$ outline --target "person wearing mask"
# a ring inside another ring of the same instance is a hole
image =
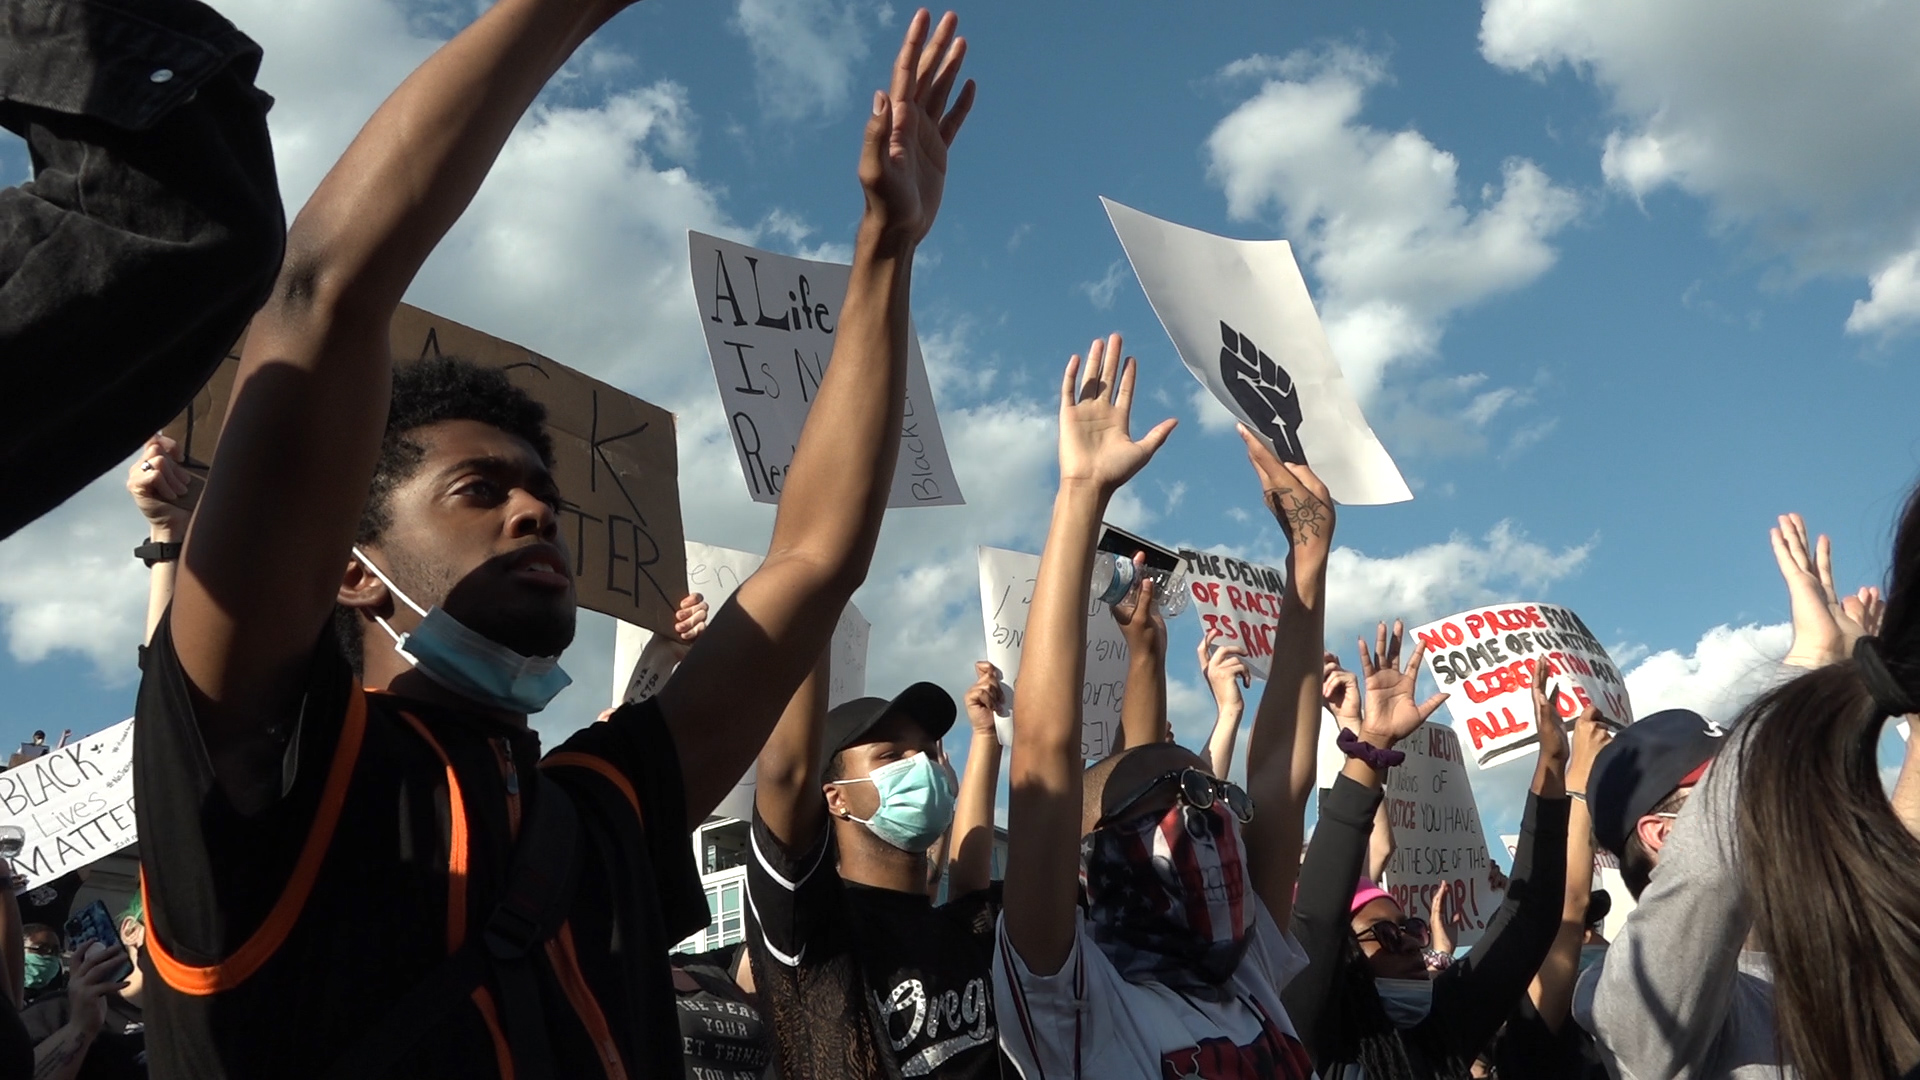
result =
[[[1883,613],[1877,592],[1868,589],[1843,598],[1834,590],[1828,539],[1810,544],[1800,515],[1784,515],[1769,536],[1791,603],[1794,639],[1782,666],[1809,672],[1749,704],[1731,730],[1682,710],[1646,718],[1619,734],[1597,762],[1588,793],[1599,843],[1620,857],[1622,876],[1639,903],[1603,959],[1581,977],[1574,1013],[1593,1032],[1611,1074],[1628,1079],[1894,1076],[1893,1060],[1873,1060],[1859,1032],[1873,1028],[1881,1005],[1896,1007],[1907,968],[1897,967],[1889,939],[1863,940],[1835,927],[1824,899],[1833,888],[1848,896],[1872,884],[1873,855],[1838,870],[1861,851],[1862,829],[1874,835],[1883,820],[1901,821],[1879,784],[1874,749],[1864,750],[1869,791],[1856,779],[1836,791],[1831,779],[1863,760],[1838,749],[1847,738],[1876,743],[1882,717],[1860,680],[1879,656],[1857,659],[1857,642],[1870,637]],[[1781,945],[1805,962],[1818,941],[1818,970],[1802,969],[1805,978],[1826,978],[1843,956],[1851,980],[1876,1006],[1819,1006],[1818,1016],[1833,1031],[1789,1036],[1776,1019]],[[1784,874],[1806,921],[1779,935],[1760,931],[1756,922],[1755,862]],[[1895,583],[1900,582],[1900,542],[1920,543],[1915,503],[1910,503],[1896,544]],[[1774,784],[1791,772],[1797,811],[1782,811]],[[1759,746],[1800,759],[1791,769],[1757,762]],[[1755,845],[1756,798],[1769,803],[1770,831]],[[1887,897],[1845,918],[1897,917]],[[1809,827],[1828,808],[1850,822],[1843,828]],[[1833,1054],[1808,1063],[1807,1047],[1817,1043]],[[1911,753],[1900,784],[1916,783]],[[1801,726],[1788,747],[1787,722]]]
[[[949,694],[933,683],[914,683],[892,699],[862,698],[825,710],[825,656],[759,755],[747,879],[755,983],[773,1023],[782,1075],[790,1080],[915,1076],[978,1078],[1002,1076],[998,1029],[987,984],[999,895],[990,882],[994,803],[1001,752],[993,720],[1003,698],[997,669],[983,661],[965,698],[972,741],[958,792],[938,750],[958,711]],[[952,829],[947,904],[932,903],[930,850]]]
[[[1024,1077],[1310,1077],[1313,1071],[1279,995],[1305,959],[1286,931],[1304,820],[1304,795],[1292,768],[1303,714],[1318,714],[1325,564],[1333,529],[1332,499],[1308,467],[1281,462],[1247,430],[1241,431],[1270,508],[1292,549],[1270,680],[1248,748],[1248,791],[1213,774],[1206,759],[1171,742],[1137,744],[1086,769],[1081,753],[1081,693],[1086,653],[1086,620],[1097,535],[1110,499],[1163,445],[1176,423],[1167,419],[1136,442],[1128,431],[1136,369],[1116,334],[1067,362],[1060,392],[1060,484],[1031,602],[1014,720],[1008,870],[993,973],[1003,1044]],[[1153,602],[1152,582],[1142,575],[1138,604]]]
[[[30,1005],[42,998],[63,992],[66,987],[66,972],[62,957],[62,938],[58,928],[40,923],[32,923],[24,926],[23,968],[24,976],[22,1005]]]
[[[139,963],[147,935],[142,900],[136,894],[119,919],[120,949],[89,942],[73,955],[67,993],[40,1002],[22,1013],[22,1022],[36,1045],[34,1080],[144,1080],[148,1075],[145,1041],[144,976]]]
[[[268,293],[281,259],[285,227],[266,119],[272,99],[253,86],[262,50],[213,9],[192,0],[146,0],[136,5],[70,0],[0,1],[0,56],[7,57],[0,85],[0,124],[28,142],[34,179],[0,191],[0,361],[20,402],[0,439],[0,460],[11,478],[0,514],[0,540],[47,512],[131,453],[143,437],[176,415],[202,386]]]
[[[1531,672],[1536,717],[1554,718],[1539,724],[1539,754],[1505,899],[1471,953],[1434,972],[1425,960],[1431,929],[1424,919],[1410,915],[1373,882],[1361,877],[1387,770],[1405,756],[1393,747],[1418,729],[1446,698],[1440,694],[1418,703],[1413,696],[1424,647],[1401,662],[1402,626],[1396,622],[1391,633],[1381,623],[1373,648],[1360,644],[1366,703],[1357,731],[1343,732],[1339,745],[1347,759],[1327,794],[1301,874],[1293,926],[1311,961],[1283,995],[1324,1080],[1420,1080],[1469,1077],[1475,1058],[1519,1001],[1552,943],[1561,912],[1568,803],[1563,782],[1568,754],[1566,735],[1556,716],[1545,660]]]
[[[746,770],[870,567],[901,440],[912,256],[938,213],[950,145],[973,98],[957,81],[964,50],[953,19],[910,18],[888,91],[875,93],[857,168],[864,204],[832,359],[798,443],[764,564],[715,616],[659,696],[579,729],[549,754],[527,722],[570,681],[556,660],[574,636],[576,603],[543,409],[496,370],[448,358],[393,366],[390,320],[418,268],[472,199],[513,127],[553,74],[625,0],[498,0],[407,78],[379,108],[294,221],[279,287],[250,324],[214,461],[181,554],[172,603],[152,636],[137,711],[134,773],[149,928],[143,962],[151,1071],[165,1080],[324,1076],[673,1078],[684,1070],[667,950],[709,918],[687,836]],[[351,957],[377,958],[374,979]]]

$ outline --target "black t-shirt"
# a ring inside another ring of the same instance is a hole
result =
[[[773,1056],[771,1036],[757,1006],[721,966],[706,962],[713,954],[676,955],[673,959],[675,989],[685,1061],[685,1080],[764,1080]],[[720,952],[731,955],[732,948]]]
[[[577,883],[563,932],[533,954],[556,1072],[571,1077],[638,1080],[681,1073],[680,1036],[666,956],[671,945],[709,921],[687,831],[678,755],[656,703],[624,707],[605,723],[589,723],[543,760],[536,732],[462,711],[359,689],[328,629],[316,648],[302,705],[277,772],[282,797],[258,814],[239,814],[215,782],[167,620],[149,651],[137,709],[135,783],[149,929],[143,963],[152,1075],[166,1080],[318,1077],[454,950],[478,938],[502,892],[521,817],[540,813],[538,771],[564,790],[579,813]],[[505,1027],[499,989],[489,981],[428,1026],[389,1075],[426,1079],[501,1076]]]
[[[107,998],[107,1013],[100,1031],[91,1042],[76,1080],[144,1080],[148,1076],[143,1012],[115,996]],[[71,1000],[65,994],[35,1004],[20,1015],[31,1044],[36,1046],[66,1025],[71,1017]]]
[[[24,1077],[32,1075],[34,1064],[34,1050],[36,1043],[24,1026],[20,1014],[6,995],[0,995],[0,1077]]]
[[[752,825],[753,858],[748,860],[749,928],[757,987],[772,1017],[786,1080],[837,1080],[871,1076],[979,1079],[1002,1076],[992,997],[991,964],[999,898],[997,889],[973,893],[936,908],[923,893],[900,893],[841,881],[829,826],[808,852],[790,853],[773,835],[756,811]]]

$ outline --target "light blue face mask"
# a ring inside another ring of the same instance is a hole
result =
[[[954,817],[955,793],[948,773],[929,754],[921,753],[875,768],[868,777],[837,780],[838,784],[870,782],[875,785],[880,805],[871,818],[848,818],[864,825],[886,843],[909,852],[925,852],[946,831]]]
[[[556,657],[526,657],[465,626],[438,605],[424,611],[355,546],[352,553],[404,603],[423,617],[418,627],[406,634],[396,633],[386,619],[376,616],[376,620],[394,640],[395,651],[417,670],[449,690],[477,704],[515,713],[541,712],[572,680],[558,665]]]
[[[1430,979],[1398,979],[1376,978],[1373,983],[1387,1016],[1397,1030],[1410,1030],[1426,1018],[1431,1008],[1433,987]]]
[[[60,975],[63,966],[59,957],[29,952],[24,954],[24,986],[27,991],[37,990],[50,984]]]

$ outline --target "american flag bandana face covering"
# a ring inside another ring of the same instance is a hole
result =
[[[1163,818],[1100,828],[1082,839],[1081,865],[1092,938],[1124,978],[1133,983],[1156,983],[1211,999],[1232,996],[1224,985],[1237,969],[1254,922],[1253,897],[1249,894],[1245,852],[1238,823],[1221,803],[1204,810],[1176,804]]]

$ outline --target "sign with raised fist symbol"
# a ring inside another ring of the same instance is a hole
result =
[[[1223,345],[1220,352],[1221,378],[1236,401],[1251,419],[1255,428],[1273,447],[1277,456],[1290,463],[1307,465],[1307,458],[1298,436],[1302,415],[1300,400],[1291,376],[1265,353],[1260,351],[1249,338],[1221,320],[1220,328]]]

